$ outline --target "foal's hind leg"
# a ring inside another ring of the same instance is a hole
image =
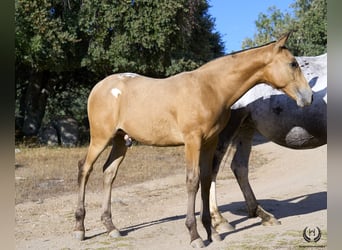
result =
[[[111,237],[116,237],[120,236],[120,232],[114,225],[112,221],[111,206],[111,198],[112,184],[116,176],[118,168],[125,156],[127,149],[123,136],[118,135],[113,138],[113,144],[111,152],[106,162],[103,167],[104,175],[103,183],[104,189],[104,197],[102,205],[102,213],[101,220],[104,224],[108,232]]]
[[[231,164],[231,168],[235,175],[244,196],[247,206],[249,217],[254,217],[259,216],[262,220],[262,225],[277,225],[281,223],[270,213],[264,210],[258,203],[249,182],[248,175],[248,163],[251,150],[252,139],[254,134],[254,129],[246,124],[244,124],[239,133],[233,140],[233,146],[237,148]]]
[[[79,163],[78,184],[78,199],[77,208],[75,213],[76,223],[74,231],[74,237],[80,240],[84,240],[85,236],[85,232],[84,221],[86,211],[85,210],[85,190],[88,179],[91,172],[93,168],[93,164],[101,153],[105,148],[109,140],[101,139],[94,139],[93,137],[88,148],[88,152],[84,161],[81,160]]]

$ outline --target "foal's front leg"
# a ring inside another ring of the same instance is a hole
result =
[[[215,151],[217,143],[217,138],[214,138],[212,141],[204,145],[201,150],[200,159],[200,177],[201,187],[202,205],[201,216],[203,225],[207,232],[208,237],[208,241],[211,242],[213,238],[216,241],[220,241],[222,240],[220,236],[212,225],[211,213],[210,208],[210,202],[209,195],[211,187],[212,177],[212,164]]]
[[[198,191],[199,187],[200,170],[199,169],[199,159],[200,155],[201,141],[200,137],[194,136],[188,136],[185,146],[186,172],[186,184],[188,197],[186,221],[185,224],[189,231],[190,235],[190,243],[192,247],[196,248],[200,248],[204,247],[203,241],[199,235],[197,230],[197,226],[195,214],[195,205],[196,195]]]

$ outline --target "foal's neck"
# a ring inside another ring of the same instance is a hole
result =
[[[218,95],[221,95],[225,99],[224,101],[228,108],[245,93],[254,86],[259,83],[265,82],[264,75],[264,69],[268,62],[269,51],[268,46],[247,50],[239,53],[222,57],[206,64],[199,68],[199,72],[203,77],[204,84],[209,84],[218,90]]]

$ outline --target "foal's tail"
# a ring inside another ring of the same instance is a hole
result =
[[[91,139],[95,139],[101,137],[102,140],[110,139],[107,137],[112,137],[118,128],[117,127],[119,120],[119,115],[120,105],[123,93],[123,85],[113,76],[106,78],[95,85],[90,94],[88,100],[88,105],[87,107]]]

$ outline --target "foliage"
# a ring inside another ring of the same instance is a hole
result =
[[[298,18],[298,20],[294,21],[294,28],[297,39],[293,39],[293,46],[297,48],[298,53],[305,55],[319,55],[327,52],[327,0],[305,0],[298,0],[294,5],[296,15]]]
[[[55,116],[70,115],[82,122],[86,116],[86,98],[92,86],[101,79],[110,74],[118,72],[134,72],[155,77],[163,77],[187,70],[191,70],[212,59],[222,55],[224,49],[220,34],[214,31],[214,20],[208,13],[208,4],[206,0],[162,0],[158,1],[144,0],[91,0],[67,0],[61,1],[53,0],[49,1],[39,0],[15,0],[15,61],[16,99],[16,127],[25,134],[33,135],[37,133],[43,118],[46,123]]]
[[[179,29],[175,21],[178,13],[181,9],[182,5],[175,0],[167,1],[138,1],[129,3],[121,1],[116,1],[112,4],[97,0],[98,1],[87,1],[81,6],[79,23],[82,36],[88,41],[88,49],[82,61],[82,66],[89,67],[89,69],[98,74],[105,75],[115,72],[130,71],[150,75],[162,75],[167,62],[172,43]]]
[[[255,21],[256,26],[258,31],[258,33],[254,35],[254,40],[248,38],[243,41],[242,47],[247,48],[261,45],[269,42],[277,38],[285,31],[290,29],[291,22],[292,20],[290,14],[286,13],[283,13],[278,9],[274,6],[270,6],[268,10],[269,15],[262,13],[258,14],[258,20]]]
[[[16,64],[28,66],[34,71],[41,71],[45,70],[52,71],[62,71],[74,65],[72,59],[75,59],[75,47],[79,41],[77,37],[76,28],[74,19],[76,16],[73,10],[64,5],[62,1],[51,1],[53,2],[38,0],[15,0],[15,48]]]
[[[248,48],[257,46],[276,39],[282,34],[289,31],[294,31],[288,42],[288,46],[295,55],[302,56],[314,56],[322,54],[327,51],[327,0],[296,0],[290,7],[294,9],[294,16],[292,16],[288,13],[282,13],[280,10],[273,6],[268,9],[268,14],[260,13],[256,22],[257,33],[254,35],[253,39],[247,38],[243,41],[242,48]]]
[[[212,34],[213,26],[213,21],[207,13],[208,6],[205,1],[164,0],[160,1],[150,1],[146,0],[132,1],[127,5],[127,1],[120,1],[104,4],[101,0],[85,2],[81,7],[79,23],[81,35],[88,41],[87,50],[81,64],[100,75],[105,75],[115,72],[129,71],[151,76],[161,77],[171,72],[176,73],[185,69],[192,69],[202,63],[218,56],[222,55],[223,47],[218,34]],[[192,44],[204,45],[200,49]],[[170,66],[178,71],[168,69]],[[177,68],[173,65],[179,62]],[[216,41],[211,37],[217,36]],[[206,26],[202,25],[207,22]]]
[[[87,115],[87,99],[90,92],[90,87],[82,85],[78,87],[73,87],[77,84],[70,82],[68,84],[62,85],[57,84],[53,86],[53,91],[47,104],[43,121],[44,125],[48,123],[52,120],[57,117],[69,116],[74,118],[78,121],[83,121]]]

